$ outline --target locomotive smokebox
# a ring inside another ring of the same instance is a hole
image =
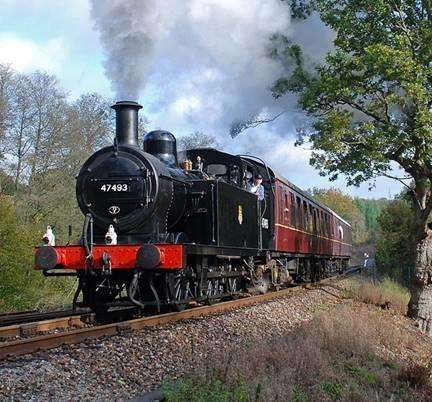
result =
[[[143,107],[136,102],[130,101],[120,101],[111,106],[116,112],[116,141],[118,145],[123,145],[138,146],[138,110]]]
[[[144,140],[144,151],[151,154],[157,158],[162,162],[169,167],[178,167],[177,155],[176,140],[173,134],[167,131],[160,130],[156,130],[150,132],[145,135]]]

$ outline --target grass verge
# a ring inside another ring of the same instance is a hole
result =
[[[415,346],[414,334],[392,321],[391,316],[378,309],[365,306],[338,305],[330,311],[322,312],[300,328],[284,336],[260,342],[252,346],[221,351],[177,383],[164,382],[162,389],[166,400],[171,402],[192,401],[222,402],[229,401],[356,401],[385,400],[421,401],[432,400],[429,365],[404,359],[399,353],[406,345]]]
[[[408,302],[410,297],[409,290],[389,278],[385,278],[375,283],[368,280],[358,279],[352,279],[348,288],[345,293],[345,297],[349,298],[353,297],[365,303],[386,308],[390,308],[404,315],[406,314]]]

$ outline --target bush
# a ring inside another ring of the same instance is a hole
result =
[[[35,309],[59,306],[64,305],[71,297],[75,281],[62,278],[45,278],[41,272],[33,270],[34,258],[34,245],[40,243],[40,230],[30,225],[23,225],[18,218],[12,198],[7,196],[0,196],[0,311],[12,311],[26,309]]]
[[[376,284],[363,280],[358,280],[353,282],[351,288],[356,298],[363,302],[386,308],[391,308],[405,315],[407,311],[407,307],[410,297],[408,289],[389,278],[385,278]]]

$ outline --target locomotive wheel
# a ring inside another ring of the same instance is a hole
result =
[[[185,300],[187,299],[189,287],[189,282],[182,271],[179,273],[174,275],[173,280],[174,284],[174,295],[173,299],[174,307],[176,311],[180,311],[184,310],[185,306]]]
[[[242,290],[242,281],[240,276],[236,276],[238,277],[232,277],[227,279],[228,291],[228,292],[232,293],[236,293]],[[236,272],[238,271],[237,267],[233,267],[235,268],[231,269],[232,272]]]
[[[218,279],[211,279],[207,281],[207,297],[210,298],[215,298],[221,293],[219,287],[220,289],[220,280]]]

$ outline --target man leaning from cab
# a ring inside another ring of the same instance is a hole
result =
[[[260,174],[256,174],[253,178],[253,182],[249,184],[249,189],[248,187],[249,192],[253,193],[253,194],[257,195],[259,201],[262,201],[264,198],[264,188],[262,184],[263,179],[261,175]]]

